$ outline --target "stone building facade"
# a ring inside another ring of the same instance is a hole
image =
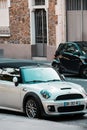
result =
[[[66,41],[66,21],[65,4],[65,0],[0,0],[0,17],[2,17],[2,20],[0,24],[0,55],[1,57],[10,58],[19,58],[28,59],[41,58],[49,60],[51,60],[53,57],[55,50],[59,44],[61,42]],[[7,14],[6,17],[6,19],[5,20],[3,14]],[[7,19],[7,23],[6,21]]]

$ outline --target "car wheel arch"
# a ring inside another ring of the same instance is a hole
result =
[[[84,78],[83,71],[83,70],[87,68],[87,65],[82,65],[80,68],[79,74]]]
[[[42,115],[44,113],[44,109],[41,101],[39,97],[36,93],[32,92],[30,92],[26,94],[23,101],[23,110],[25,113],[25,107],[26,103],[29,98],[33,98],[36,102],[37,100],[37,102],[39,105],[41,112]]]

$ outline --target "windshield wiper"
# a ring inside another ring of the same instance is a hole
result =
[[[52,82],[59,81],[61,80],[55,79],[51,80],[47,80],[46,82]]]
[[[61,81],[57,79],[52,79],[54,80],[49,80],[45,81],[41,80],[35,80],[25,82],[27,83],[36,83],[39,82],[37,83],[44,82],[50,82]]]
[[[25,83],[31,83],[32,82],[36,83],[37,82],[44,82],[46,81],[38,80],[31,80],[33,81],[28,81]]]

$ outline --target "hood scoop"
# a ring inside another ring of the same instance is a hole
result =
[[[72,88],[67,87],[65,88],[61,88],[61,90],[65,90],[70,89]]]

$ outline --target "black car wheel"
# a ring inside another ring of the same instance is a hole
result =
[[[26,104],[25,108],[26,106],[25,111],[26,113],[29,118],[39,118],[40,116],[40,110],[38,102],[33,98],[29,98],[26,103]]]
[[[82,68],[81,72],[81,76],[84,78],[87,78],[87,67],[83,67],[85,68]]]
[[[59,71],[59,64],[58,64],[54,62],[53,61],[52,66],[56,71]]]

